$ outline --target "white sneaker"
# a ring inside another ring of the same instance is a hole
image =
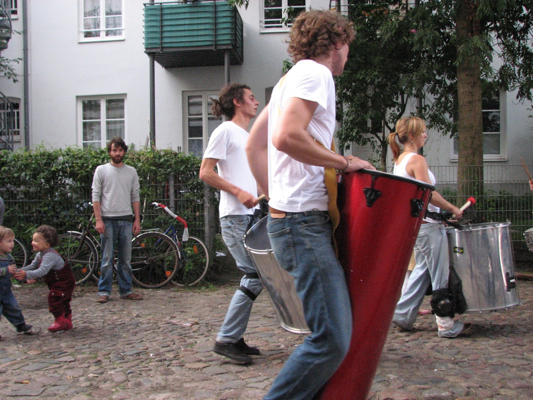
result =
[[[466,332],[470,329],[472,325],[470,323],[464,324],[463,323],[459,321],[455,321],[453,326],[452,328],[448,330],[438,331],[438,337],[445,338],[455,338]]]

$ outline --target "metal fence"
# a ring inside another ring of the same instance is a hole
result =
[[[6,212],[3,223],[13,229],[18,237],[27,242],[31,241],[31,235],[36,226],[43,224],[53,225],[60,233],[70,230],[79,230],[80,223],[86,222],[92,214],[91,197],[91,187],[87,185],[67,185],[60,187],[53,187],[45,185],[20,188],[8,187],[0,188],[0,195],[6,204]],[[151,207],[152,202],[163,203],[187,221],[190,234],[205,240],[205,221],[204,208],[205,196],[204,192],[192,191],[188,184],[174,184],[172,178],[166,181],[150,184],[142,184],[141,212],[143,216],[143,229],[160,228],[165,229],[173,220],[160,208]],[[212,196],[211,191],[206,191],[208,196]]]
[[[522,165],[485,165],[483,169],[484,185],[483,195],[476,198],[476,222],[500,222],[511,221],[514,241],[523,241],[523,232],[533,226],[533,193],[530,189],[527,175]],[[437,182],[436,188],[445,198],[453,203],[458,205],[457,192],[457,166],[438,166],[430,168],[435,175]]]
[[[90,186],[81,186],[67,185],[59,187],[42,185],[33,187],[0,187],[0,195],[6,203],[6,213],[3,224],[14,229],[16,234],[29,242],[33,228],[41,224],[49,224],[55,226],[58,231],[77,230],[80,222],[86,221],[92,212]],[[151,206],[151,202],[159,202],[167,205],[188,222],[190,233],[204,240],[211,250],[218,227],[217,209],[218,201],[215,190],[206,190],[193,171],[190,178],[174,180],[172,176],[159,182],[141,183],[141,211],[144,217],[143,228],[167,227],[171,221],[167,214]],[[533,253],[527,253],[523,232],[533,226],[533,198],[523,166],[499,165],[486,165],[484,169],[484,195],[477,198],[475,222],[499,222],[510,221],[513,244],[515,252],[525,253],[526,259],[533,265]],[[437,179],[436,189],[448,200],[455,204],[459,204],[457,197],[457,166],[430,167]]]

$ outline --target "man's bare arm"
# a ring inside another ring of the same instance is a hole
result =
[[[199,175],[200,179],[209,185],[219,190],[225,191],[235,196],[242,204],[248,208],[252,208],[258,203],[255,197],[250,193],[232,184],[218,175],[214,170],[214,169],[219,159],[205,158],[202,162]]]
[[[250,168],[256,180],[261,191],[268,199],[268,104],[256,119],[250,131],[249,137],[246,146],[246,151]]]
[[[362,168],[375,169],[370,163],[353,156],[349,156],[345,157],[331,151],[315,141],[311,135],[307,132],[307,128],[318,105],[318,103],[298,98],[290,98],[285,106],[274,130],[273,135],[273,145],[280,151],[284,152],[296,160],[306,164],[330,168],[334,168],[348,172],[358,170]]]

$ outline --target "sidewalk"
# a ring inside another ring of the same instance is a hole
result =
[[[68,332],[51,334],[46,329],[53,321],[47,309],[47,288],[42,286],[24,286],[13,289],[28,323],[41,326],[40,336],[17,335],[13,327],[3,318],[0,325],[0,399],[39,398],[78,399],[262,399],[290,353],[303,340],[302,336],[289,333],[281,329],[266,291],[256,301],[245,340],[251,345],[258,346],[262,352],[250,366],[232,364],[211,351],[216,333],[221,324],[231,297],[237,285],[231,284],[209,289],[188,289],[173,287],[157,290],[136,290],[146,298],[142,301],[119,300],[115,287],[110,303],[96,304],[97,288],[92,286],[78,287],[72,304],[74,329]],[[411,334],[391,327],[370,395],[372,399],[533,399],[533,281],[518,281],[518,287],[522,305],[500,313],[461,315],[459,319],[476,324],[469,338],[438,339],[432,315],[420,316]],[[428,308],[429,297],[423,305]]]

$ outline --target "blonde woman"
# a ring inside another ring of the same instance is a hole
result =
[[[438,192],[434,190],[428,208],[428,213],[422,223],[414,248],[416,264],[408,279],[407,286],[398,303],[394,314],[393,321],[396,325],[405,330],[411,330],[416,320],[418,312],[430,283],[433,289],[431,303],[432,310],[435,315],[438,328],[438,336],[444,338],[454,338],[466,332],[470,325],[453,320],[454,312],[450,294],[448,289],[449,265],[448,244],[444,221],[437,219],[441,208],[454,214],[456,218],[460,218],[463,212],[457,207],[445,200]],[[400,119],[396,125],[396,132],[391,133],[388,138],[389,145],[393,153],[394,162],[394,174],[403,177],[414,179],[435,185],[436,181],[434,175],[429,169],[426,159],[418,153],[427,140],[426,123],[420,118],[411,116]]]

